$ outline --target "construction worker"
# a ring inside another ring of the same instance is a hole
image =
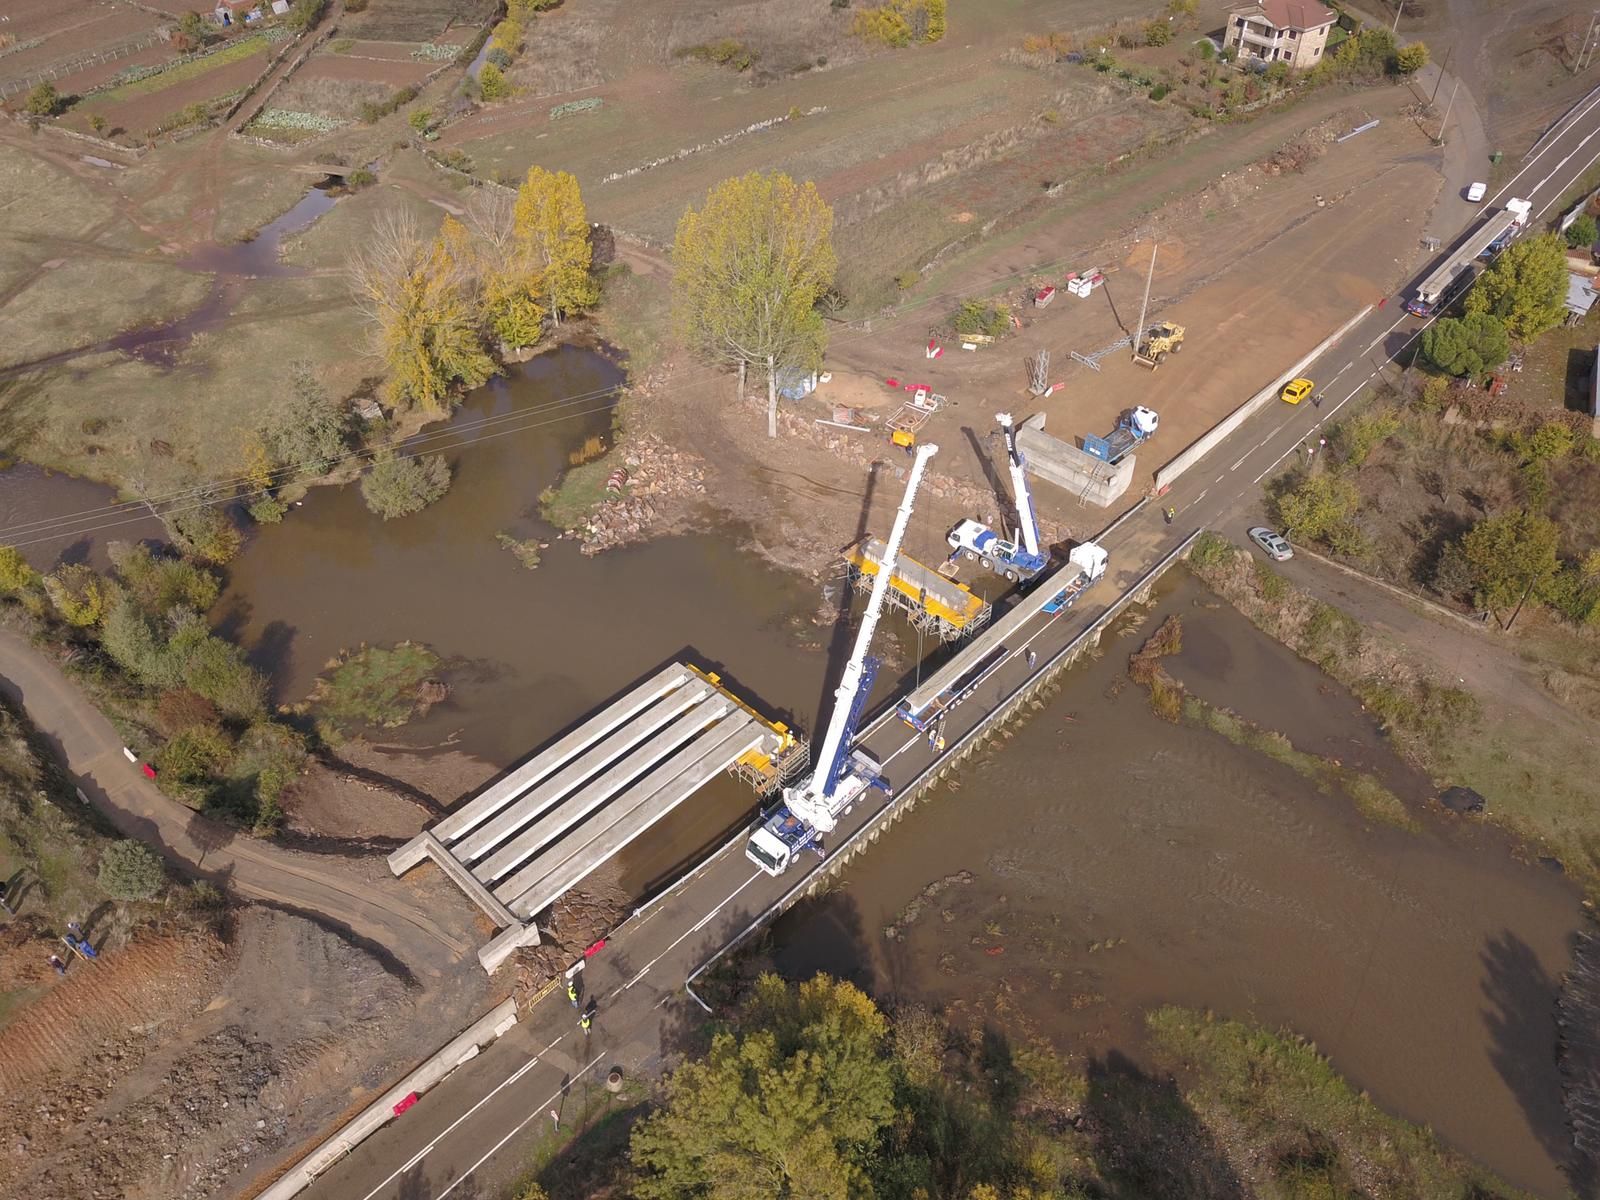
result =
[[[1176,514],[1175,508],[1169,505],[1163,511],[1163,515],[1165,523],[1170,525],[1174,522]]]
[[[568,978],[566,990],[569,1001],[574,1008],[579,1008],[579,993],[573,978]]]
[[[591,1011],[585,1011],[580,1017],[580,1028],[586,1035],[591,1030],[593,1015]]]

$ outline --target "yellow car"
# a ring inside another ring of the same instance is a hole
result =
[[[1282,400],[1292,404],[1297,404],[1311,395],[1315,386],[1312,380],[1301,378],[1297,378],[1285,386],[1281,394]]]

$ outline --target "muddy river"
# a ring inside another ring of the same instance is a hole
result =
[[[1126,657],[1156,625],[1154,619],[1127,638],[1107,637],[1101,659],[1078,669],[1048,707],[977,759],[855,864],[838,891],[788,915],[775,930],[780,969],[803,974],[820,967],[860,977],[881,995],[992,1005],[1001,995],[1062,1049],[1093,1056],[1115,1048],[1138,1057],[1143,1011],[1170,1002],[1301,1031],[1384,1107],[1424,1124],[1517,1184],[1551,1196],[1564,1191],[1557,1167],[1565,1142],[1555,1055],[1554,994],[1581,916],[1577,889],[1545,868],[1518,862],[1495,832],[1423,812],[1421,834],[1366,823],[1343,796],[1323,794],[1293,771],[1207,731],[1165,724],[1150,713],[1144,691],[1125,682]],[[1160,603],[1185,617],[1184,652],[1167,662],[1194,693],[1289,734],[1298,746],[1379,772],[1408,801],[1426,789],[1387,749],[1357,701],[1189,581]],[[972,881],[947,883],[908,925],[902,916],[925,887],[965,871]]]
[[[260,528],[233,565],[221,608],[226,626],[273,676],[280,700],[301,699],[331,656],[363,642],[424,641],[447,660],[453,696],[392,740],[464,751],[502,768],[510,765],[671,659],[682,658],[721,674],[734,690],[775,716],[815,728],[825,672],[824,635],[811,620],[819,601],[817,586],[770,568],[725,536],[680,536],[589,558],[537,518],[538,493],[560,477],[573,447],[610,430],[607,390],[622,378],[617,366],[598,353],[570,347],[537,357],[471,395],[449,426],[421,435],[412,448],[442,450],[454,467],[454,483],[444,499],[414,516],[387,522],[367,512],[357,486],[317,489],[278,526]],[[754,793],[724,777],[629,848],[622,863],[625,886],[644,888],[721,837],[753,808]],[[539,568],[528,571],[495,542],[500,531],[551,541]],[[574,406],[566,397],[599,397]]]
[[[790,915],[774,931],[780,965],[795,973],[822,967],[863,978],[881,995],[989,1005],[1000,992],[1065,1051],[1139,1053],[1141,1012],[1168,1002],[1298,1029],[1385,1107],[1426,1124],[1514,1182],[1549,1195],[1561,1190],[1556,1164],[1565,1140],[1553,1059],[1552,998],[1580,912],[1575,888],[1544,868],[1519,863],[1493,831],[1424,813],[1421,834],[1368,825],[1343,797],[1326,795],[1288,769],[1200,730],[1161,723],[1124,678],[1126,658],[1153,622],[1078,670],[1046,709],[972,765],[855,864],[839,891]],[[553,538],[536,516],[538,492],[558,477],[573,447],[609,428],[604,404],[562,405],[563,398],[604,392],[620,375],[603,355],[570,347],[535,359],[472,395],[452,423],[423,436],[451,460],[456,480],[446,498],[416,516],[387,523],[367,512],[355,486],[316,490],[278,526],[257,529],[231,571],[220,613],[287,700],[302,698],[326,660],[342,648],[409,638],[427,642],[450,662],[451,699],[392,738],[415,748],[463,751],[503,769],[666,661],[682,656],[717,671],[764,710],[817,730],[836,635],[816,625],[817,585],[771,569],[726,536],[680,536],[590,559],[560,540],[530,572],[496,544],[495,533]],[[1185,649],[1170,666],[1194,692],[1285,732],[1300,746],[1376,772],[1420,809],[1426,787],[1394,758],[1350,696],[1186,582],[1161,602],[1186,617]],[[753,803],[748,790],[723,778],[629,849],[618,868],[622,885],[642,893],[737,827]],[[0,474],[0,516],[18,527],[105,504],[104,488],[26,467]],[[68,533],[29,547],[36,561],[98,556],[94,536]],[[909,923],[901,915],[926,886],[964,871],[972,881],[949,884]],[[148,521],[115,530],[114,536],[153,536],[158,528]],[[884,621],[879,634],[911,638],[898,618]]]

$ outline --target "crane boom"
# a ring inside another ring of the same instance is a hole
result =
[[[850,734],[864,707],[876,665],[867,654],[883,608],[903,539],[913,511],[915,497],[929,460],[938,452],[935,444],[918,445],[894,525],[887,541],[852,651],[841,676],[827,730],[816,760],[816,768],[808,779],[786,792],[785,801],[791,812],[824,833],[834,827],[836,814],[831,810],[849,752]]]
[[[1029,555],[1036,556],[1040,555],[1038,526],[1025,474],[1023,457],[1017,447],[1012,417],[1009,413],[999,413],[995,417],[1004,435],[1010,472],[1023,545]]]

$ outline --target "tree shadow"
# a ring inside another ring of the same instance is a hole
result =
[[[1557,1022],[1558,982],[1546,972],[1531,948],[1509,929],[1489,939],[1480,955],[1485,974],[1482,988],[1487,1005],[1483,1015],[1490,1038],[1490,1060],[1520,1104],[1528,1125],[1550,1158],[1565,1171],[1571,1171],[1574,1153],[1562,1099],[1561,1075],[1558,1067],[1559,1027]]]
[[[1562,1084],[1573,1144],[1573,1158],[1567,1175],[1574,1193],[1581,1200],[1589,1200],[1600,1193],[1600,939],[1592,929],[1579,936],[1559,1002],[1560,1049],[1559,1058]]]
[[[1573,348],[1568,350],[1564,381],[1564,407],[1571,411],[1588,413],[1591,390],[1595,385],[1595,372],[1600,369],[1600,362],[1594,349],[1586,348]]]
[[[246,651],[246,661],[270,679],[284,678],[288,675],[293,659],[293,643],[298,633],[297,628],[281,620],[273,620],[266,625],[252,646]]]
[[[1224,1155],[1216,1138],[1184,1099],[1174,1081],[1149,1076],[1120,1051],[1112,1050],[1102,1059],[1091,1059],[1087,1068],[1088,1089],[1083,1111],[1093,1133],[1094,1155],[1101,1176],[1117,1185],[1113,1194],[1144,1197],[1184,1197],[1190,1200],[1244,1200],[1248,1193]]]
[[[405,1171],[397,1180],[396,1200],[432,1200],[454,1184],[450,1194],[451,1200],[486,1200],[487,1194],[476,1178],[471,1176],[461,1179],[452,1170],[436,1181],[427,1176],[427,1163],[423,1161]]]

